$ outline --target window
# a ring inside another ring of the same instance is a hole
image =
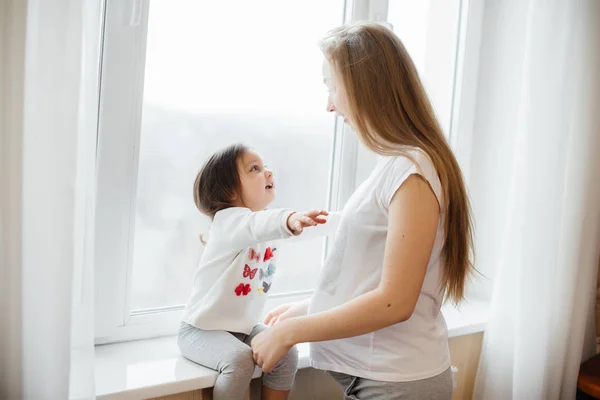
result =
[[[151,1],[149,12],[135,217],[131,298],[131,311],[184,304],[191,289],[191,278],[203,250],[197,235],[208,228],[209,218],[202,218],[191,200],[191,187],[201,163],[216,150],[234,142],[243,142],[257,149],[274,172],[278,185],[278,195],[274,207],[288,207],[301,210],[316,207],[326,208],[335,119],[325,112],[326,94],[321,81],[321,53],[315,44],[325,30],[343,22],[343,2],[313,0],[294,3],[277,0],[254,2],[243,0],[222,2],[189,0]],[[273,293],[312,289],[323,252],[323,239],[306,243],[282,245],[281,266]]]
[[[257,149],[273,169],[279,187],[274,207],[287,207],[300,210],[318,207],[339,209],[372,167],[374,156],[364,150],[350,130],[325,111],[326,91],[321,78],[322,56],[316,44],[326,31],[346,21],[366,19],[386,21],[388,1],[307,0],[299,3],[287,0],[234,1],[162,0],[126,2],[107,0],[103,52],[98,151],[98,188],[96,234],[96,330],[98,343],[176,332],[180,315],[191,289],[192,276],[203,250],[198,235],[207,230],[210,222],[195,209],[192,199],[192,185],[197,171],[210,153],[233,142],[242,142]],[[458,14],[448,14],[449,21],[442,23],[431,16],[432,2],[390,0],[389,20],[414,56],[438,110],[450,118],[455,50],[440,52],[430,44],[431,37],[457,36]],[[275,302],[311,295],[324,254],[325,239],[317,239],[284,244],[278,276],[271,299]],[[427,68],[432,59],[444,61],[443,66]],[[456,41],[445,44],[456,47]]]
[[[401,39],[414,61],[435,109],[438,118],[445,133],[449,136],[452,110],[453,91],[455,84],[456,63],[461,1],[457,0],[442,1],[438,0],[390,0],[389,5],[388,21],[392,26],[393,30]]]

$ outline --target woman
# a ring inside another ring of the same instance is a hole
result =
[[[376,23],[359,23],[334,29],[321,43],[325,59],[323,70],[324,80],[330,91],[327,110],[338,113],[355,131],[365,146],[382,157],[368,179],[357,189],[344,208],[332,250],[322,269],[319,286],[310,301],[282,306],[272,311],[264,321],[273,327],[254,337],[252,346],[257,364],[266,372],[296,343],[311,342],[311,363],[314,368],[326,370],[344,387],[346,399],[451,399],[452,385],[446,323],[440,311],[444,298],[458,304],[464,297],[465,284],[474,270],[472,263],[472,227],[469,203],[461,171],[439,125],[413,63],[401,42],[390,30]]]

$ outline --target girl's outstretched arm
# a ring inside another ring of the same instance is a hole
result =
[[[258,243],[290,237],[302,233],[304,228],[325,223],[327,212],[322,210],[314,210],[306,212],[296,212],[286,209],[274,209],[254,212],[247,208],[233,207],[220,211],[214,218],[210,233],[210,240],[218,240],[220,245],[242,249]]]

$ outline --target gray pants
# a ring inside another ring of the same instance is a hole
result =
[[[333,372],[329,371],[329,374],[341,385],[344,392],[344,400],[425,400],[449,400],[452,398],[453,388],[452,373],[450,368],[441,374],[433,377],[420,380],[404,382],[387,382],[370,380],[341,373]]]
[[[214,387],[213,400],[238,400],[242,399],[250,384],[255,368],[252,351],[250,345],[252,338],[268,327],[262,324],[256,325],[249,335],[224,331],[214,331],[202,330],[182,322],[179,332],[178,345],[183,356],[191,361],[220,372]],[[263,373],[262,379],[263,385],[271,389],[285,391],[291,389],[296,373],[298,360],[297,351],[294,346],[276,365],[273,371],[269,373]]]

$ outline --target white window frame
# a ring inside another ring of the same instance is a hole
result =
[[[97,194],[95,260],[96,340],[98,344],[175,334],[182,316],[182,306],[153,309],[131,315],[130,302],[132,267],[132,249],[135,224],[135,212],[139,147],[140,142],[149,0],[106,0],[102,66],[100,115],[97,156]],[[358,185],[371,170],[376,158],[360,144],[356,135],[339,119],[335,123],[328,201],[331,210],[340,210]],[[344,21],[368,20],[386,22],[389,0],[345,0]],[[312,291],[277,294],[269,297],[267,309],[285,302],[308,298]],[[462,85],[461,75],[469,64],[458,62],[462,69],[456,75],[455,85]],[[464,46],[460,46],[457,60],[464,57]],[[463,100],[469,96],[470,91],[461,90]],[[456,102],[452,119],[459,117]],[[468,4],[470,0],[461,0],[461,4]]]

